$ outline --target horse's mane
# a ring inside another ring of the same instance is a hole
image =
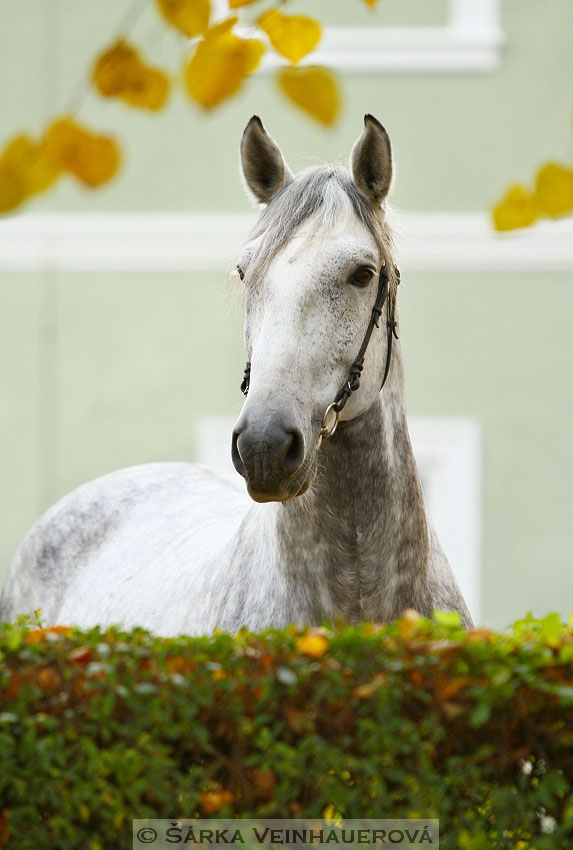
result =
[[[246,285],[263,277],[274,257],[308,219],[313,219],[317,231],[321,227],[331,228],[340,221],[341,205],[346,206],[348,213],[354,213],[367,228],[374,238],[389,272],[392,301],[395,296],[397,282],[394,271],[392,236],[381,208],[374,208],[356,187],[348,170],[342,165],[322,165],[309,168],[297,175],[294,180],[278,192],[261,214],[257,223],[248,238],[248,242],[257,240],[257,244],[249,260],[249,267],[245,281]]]

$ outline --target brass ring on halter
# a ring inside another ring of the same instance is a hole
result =
[[[339,416],[339,412],[336,408],[336,402],[332,402],[327,408],[323,416],[320,432],[320,436],[327,437],[331,437],[335,432],[338,424]],[[329,422],[329,417],[331,421]]]

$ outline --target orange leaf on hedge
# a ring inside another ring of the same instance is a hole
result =
[[[403,613],[398,623],[398,633],[400,638],[404,639],[410,636],[411,633],[416,630],[422,618],[420,614],[413,609],[406,609]]]
[[[50,693],[58,689],[62,683],[61,677],[57,671],[50,667],[43,667],[38,670],[36,677],[36,682],[44,692]]]
[[[260,27],[266,32],[273,47],[283,56],[295,64],[310,52],[315,49],[319,42],[322,34],[320,24],[312,18],[300,15],[286,15],[276,9],[270,9],[261,15],[258,20]]]
[[[272,797],[276,784],[276,773],[271,769],[254,768],[252,774],[253,783],[262,796],[266,797],[268,799]]]
[[[336,79],[332,73],[324,69],[316,67],[308,68],[300,68],[290,67],[279,72],[278,79],[279,86],[289,99],[305,112],[326,126],[334,124],[340,111],[340,96]]]
[[[464,676],[455,676],[450,679],[440,679],[438,685],[438,691],[442,700],[449,700],[456,695],[467,686],[470,680]]]
[[[95,188],[109,181],[117,172],[120,162],[120,153],[118,145],[111,137],[96,135],[76,124],[72,119],[65,117],[51,124],[45,135],[46,150],[47,154],[57,167],[72,174],[88,187]]]
[[[25,638],[25,644],[30,645],[37,644],[45,641],[48,635],[69,635],[73,633],[73,629],[71,627],[61,626],[54,626],[45,628],[35,629],[29,632],[28,633]]]
[[[203,792],[200,796],[202,808],[206,814],[211,814],[217,811],[224,805],[232,803],[234,798],[233,793],[228,790],[222,790],[220,791],[215,791]]]
[[[204,39],[199,44],[185,71],[185,85],[190,97],[206,109],[213,108],[239,90],[247,76],[257,68],[265,49],[264,44],[256,39],[244,39],[235,35],[231,30],[237,18],[230,18],[208,31]]]
[[[91,662],[94,659],[94,655],[88,646],[82,645],[69,652],[67,658],[75,664],[84,666]]]
[[[170,674],[179,674],[191,672],[195,670],[198,664],[182,656],[168,656],[166,659],[166,665]]]
[[[161,13],[167,21],[189,38],[199,36],[208,29],[210,14],[210,5],[209,0],[156,0]]]

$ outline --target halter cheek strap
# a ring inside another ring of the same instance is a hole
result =
[[[390,370],[393,338],[399,339],[396,331],[397,325],[394,315],[394,309],[389,298],[389,280],[386,266],[382,266],[379,273],[379,280],[377,294],[365,335],[357,356],[350,369],[347,380],[337,394],[334,400],[327,408],[323,416],[320,433],[321,437],[331,437],[335,433],[341,413],[352,393],[359,389],[361,376],[363,370],[365,356],[374,328],[379,326],[379,321],[385,302],[388,301],[387,337],[387,348],[385,368],[380,390],[384,387]],[[242,382],[240,388],[245,397],[249,392],[251,363],[247,361]],[[400,281],[400,271],[395,267],[395,273],[398,284]]]

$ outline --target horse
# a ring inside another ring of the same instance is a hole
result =
[[[50,508],[28,532],[11,563],[0,601],[0,621],[40,610],[47,625],[144,627],[157,635],[208,634],[217,628],[231,632],[334,622],[391,621],[410,608],[430,617],[435,609],[458,611],[466,629],[473,621],[427,514],[407,428],[402,354],[398,336],[397,283],[387,204],[393,169],[392,147],[386,129],[368,114],[346,165],[314,165],[295,176],[258,116],[251,117],[241,138],[240,157],[245,188],[263,210],[238,257],[236,281],[244,300],[244,335],[248,360],[242,387],[247,397],[232,435],[231,456],[239,476],[235,481],[199,465],[183,462],[146,464],[113,472],[79,487]]]

